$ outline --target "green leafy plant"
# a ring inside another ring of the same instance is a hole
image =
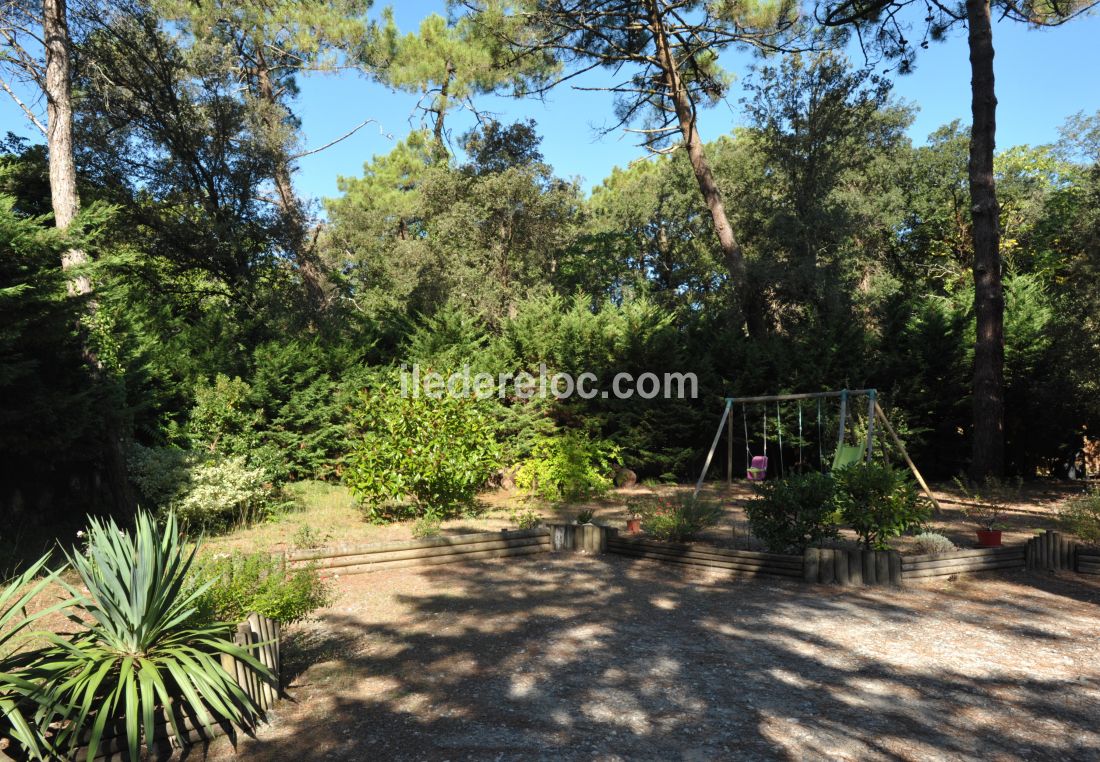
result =
[[[1059,517],[1066,529],[1087,543],[1094,545],[1100,545],[1100,489],[1094,487],[1084,494],[1071,498],[1060,510]]]
[[[42,720],[50,715],[41,711],[51,703],[50,694],[42,689],[42,682],[49,674],[42,662],[42,650],[23,648],[26,638],[33,636],[28,630],[36,620],[74,605],[79,599],[65,594],[60,600],[33,613],[26,613],[27,606],[57,580],[60,569],[43,575],[49,557],[45,555],[5,585],[0,592],[0,737],[12,738],[32,759],[43,759],[54,756],[55,750]]]
[[[537,527],[541,524],[542,518],[540,514],[530,509],[520,510],[514,508],[511,512],[511,522],[519,529],[529,529]]]
[[[809,472],[758,484],[756,497],[747,503],[746,512],[753,535],[763,541],[770,550],[777,552],[801,553],[807,548],[837,536],[839,516],[834,500],[834,482],[829,475],[816,472]]]
[[[433,514],[427,514],[418,518],[414,523],[412,530],[413,537],[418,538],[425,538],[437,536],[441,533],[441,519],[437,516]]]
[[[922,532],[914,538],[915,547],[918,553],[925,554],[942,554],[954,551],[956,547],[950,539],[940,534],[931,532]]]
[[[272,516],[290,502],[282,489],[270,480],[267,470],[260,466],[250,466],[247,456],[202,455],[172,447],[152,448],[133,445],[128,460],[128,471],[131,480],[139,490],[143,506],[161,513],[174,512],[184,529],[192,531],[219,532],[238,526],[246,526]]]
[[[303,524],[296,530],[292,539],[293,546],[298,549],[315,549],[323,546],[332,537],[328,533],[322,532],[307,524]]]
[[[703,530],[717,523],[721,516],[721,507],[718,503],[694,497],[658,496],[637,506],[642,519],[642,529],[649,535],[659,540],[680,541],[691,539]]]
[[[906,472],[881,464],[867,464],[859,463],[836,471],[834,475],[836,500],[844,522],[854,529],[865,547],[882,550],[889,549],[889,540],[923,525],[930,515],[930,507]]]
[[[344,480],[370,520],[383,521],[399,518],[404,514],[421,515],[432,513],[444,516],[469,503],[499,465],[499,447],[495,440],[490,418],[482,411],[476,399],[449,395],[439,399],[402,394],[394,386],[382,384],[364,395],[358,419],[360,435],[343,473]]]
[[[147,511],[138,513],[133,532],[123,532],[113,520],[88,519],[88,554],[67,553],[69,562],[89,594],[78,601],[71,619],[83,629],[70,640],[55,636],[43,659],[54,676],[48,685],[67,721],[58,725],[56,743],[70,753],[86,741],[89,759],[95,757],[108,722],[123,722],[130,759],[137,759],[142,740],[150,751],[158,735],[157,714],[165,714],[177,739],[187,738],[180,726],[177,707],[184,706],[205,729],[224,719],[246,729],[257,721],[262,711],[220,664],[218,654],[227,654],[248,664],[263,680],[275,684],[272,674],[247,652],[232,643],[229,624],[197,622],[198,604],[206,589],[187,587],[196,550],[183,544],[175,516],[170,513],[161,527]]]
[[[286,568],[280,558],[266,553],[245,553],[237,552],[231,555],[212,558],[197,564],[190,582],[192,588],[201,591],[195,602],[204,621],[241,621],[252,611],[287,624],[303,620],[316,610],[328,604],[331,599],[330,587],[315,567]]]
[[[967,499],[967,504],[963,507],[967,517],[983,529],[992,530],[998,527],[1000,518],[1006,510],[1009,502],[1018,499],[1022,486],[1022,480],[1004,480],[994,477],[988,477],[978,486],[971,485],[959,477],[954,477],[954,483]]]
[[[595,515],[593,510],[589,509],[586,509],[579,512],[576,516],[575,523],[581,525],[591,523]]]
[[[517,488],[550,501],[573,501],[601,496],[613,487],[612,472],[620,453],[618,446],[604,440],[593,440],[581,431],[568,430],[554,436],[542,437],[533,444],[531,455],[519,465],[515,479]]]

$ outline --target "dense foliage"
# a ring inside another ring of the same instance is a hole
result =
[[[634,508],[641,519],[642,529],[649,535],[659,540],[678,542],[693,539],[701,532],[717,523],[722,514],[722,507],[715,502],[693,496],[658,496],[643,502]]]
[[[614,444],[604,441],[593,441],[581,431],[574,430],[539,439],[533,446],[531,453],[519,466],[515,479],[516,486],[549,501],[573,502],[603,495],[613,487],[611,475],[619,456],[619,449]]]
[[[839,517],[835,501],[834,479],[828,474],[811,472],[793,475],[783,479],[765,482],[757,486],[757,496],[746,504],[746,513],[754,536],[761,540],[774,552],[800,554],[807,548],[837,536]]]
[[[173,510],[195,530],[215,531],[265,517],[284,505],[283,484],[305,478],[347,480],[374,518],[455,509],[501,467],[553,499],[596,494],[619,464],[645,478],[698,473],[722,396],[874,386],[924,472],[941,477],[966,469],[972,428],[973,276],[967,184],[968,128],[951,122],[916,144],[906,135],[915,110],[892,97],[888,80],[851,64],[839,50],[774,56],[747,73],[742,126],[702,146],[738,240],[744,268],[730,266],[684,150],[617,168],[586,194],[577,180],[558,177],[542,153],[538,123],[482,120],[466,134],[455,134],[451,114],[488,92],[525,93],[554,79],[563,64],[551,50],[517,60],[498,40],[524,38],[516,18],[429,17],[418,34],[402,35],[390,16],[367,16],[369,2],[245,4],[223,19],[217,3],[81,3],[73,6],[74,148],[82,210],[67,231],[53,229],[45,148],[11,136],[0,145],[0,508],[10,544],[25,525],[78,518],[89,508]],[[1059,473],[1086,431],[1100,430],[1100,299],[1094,286],[1100,269],[1100,114],[1069,119],[1058,144],[1006,146],[996,157],[1006,308],[1006,441],[1009,470],[1024,477]],[[322,217],[293,188],[295,162],[303,150],[294,96],[301,71],[355,66],[391,86],[422,94],[425,123],[340,182]],[[601,390],[619,373],[695,373],[699,394],[686,399],[523,399],[501,386],[486,400],[408,401],[376,382],[411,364],[479,373],[593,373]],[[787,463],[835,440],[836,410],[828,406],[800,440],[786,438]],[[698,93],[704,106],[725,88],[710,60]],[[91,259],[81,274],[61,269],[62,256],[77,248]],[[91,278],[91,295],[69,293],[77,274]],[[794,408],[781,411],[786,432],[795,429]],[[625,120],[654,113],[646,99]]]
[[[196,564],[190,584],[201,591],[196,602],[199,620],[215,622],[240,622],[254,612],[288,625],[306,618],[314,611],[326,605],[331,600],[328,585],[313,567],[287,569],[282,561],[267,553],[235,553],[228,556],[205,559]]]
[[[893,468],[888,465],[859,463],[836,471],[834,475],[836,505],[843,523],[852,528],[866,548],[880,550],[888,549],[892,539],[922,526],[931,515],[931,507],[907,471]]]
[[[348,460],[342,477],[370,520],[376,520],[408,514],[446,516],[469,502],[498,466],[499,450],[494,438],[491,421],[474,398],[447,394],[435,400],[424,394],[403,396],[400,389],[384,380],[364,393],[356,421],[361,436]]]

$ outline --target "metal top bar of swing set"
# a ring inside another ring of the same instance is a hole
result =
[[[853,390],[848,390],[793,394],[775,395],[748,397],[724,397],[725,402],[735,404],[739,403],[744,404],[774,402],[792,401],[825,398],[836,398],[846,395],[850,397],[855,396],[868,395],[872,393],[878,394],[876,389],[859,389]]]

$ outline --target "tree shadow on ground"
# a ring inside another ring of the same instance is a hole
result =
[[[419,585],[393,595],[392,615],[359,616],[352,605],[331,610],[290,670],[292,704],[281,705],[271,728],[241,743],[240,754],[250,759],[719,759],[914,758],[1095,759],[1099,747],[1100,685],[1094,655],[1100,608],[1077,600],[1073,615],[1052,605],[1063,592],[1037,590],[1031,594],[1010,583],[997,583],[997,595],[1016,599],[1007,606],[992,606],[963,587],[953,590],[846,590],[778,581],[697,578],[656,563],[617,557],[547,556],[416,570]],[[367,597],[381,590],[363,575],[353,592]]]

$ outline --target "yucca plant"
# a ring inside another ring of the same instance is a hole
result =
[[[28,630],[36,620],[73,605],[77,600],[67,592],[55,603],[28,614],[27,605],[54,583],[60,569],[39,577],[49,560],[48,555],[41,558],[12,580],[0,592],[0,737],[8,737],[23,748],[24,752],[35,760],[54,756],[53,747],[42,730],[45,726],[39,722],[41,710],[53,704],[43,686],[49,673],[43,670],[42,650],[24,650],[25,640],[36,635]]]
[[[181,539],[175,515],[169,514],[161,527],[149,513],[139,513],[133,532],[124,532],[112,521],[89,520],[87,553],[67,553],[70,563],[89,593],[69,617],[86,629],[70,640],[55,637],[47,658],[54,677],[50,687],[58,703],[57,715],[69,718],[58,731],[57,744],[69,751],[86,742],[89,760],[95,756],[108,723],[123,723],[130,759],[137,759],[142,740],[151,752],[158,730],[155,718],[163,711],[177,739],[187,738],[180,725],[180,710],[185,709],[206,730],[222,720],[249,729],[261,715],[261,709],[220,664],[220,654],[228,654],[252,667],[267,682],[275,684],[272,674],[244,650],[232,643],[230,625],[196,623],[196,603],[206,586],[190,587],[186,580],[198,548],[188,549]]]

